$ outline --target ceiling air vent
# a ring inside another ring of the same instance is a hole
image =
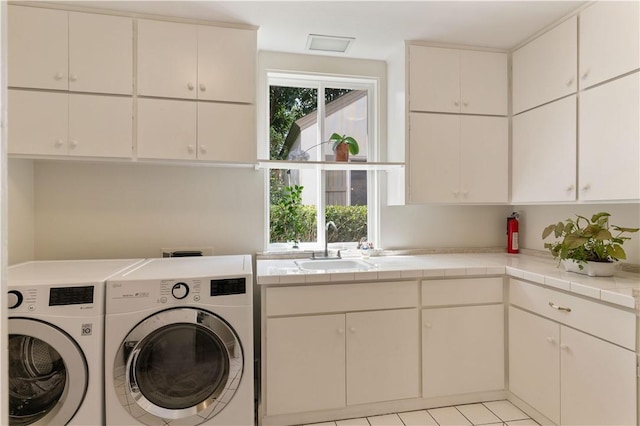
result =
[[[309,34],[307,44],[307,50],[318,51],[345,53],[356,38],[351,37],[331,36],[325,35]]]

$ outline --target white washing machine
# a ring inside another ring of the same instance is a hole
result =
[[[33,261],[8,267],[9,349],[9,425],[104,425],[103,373],[104,301],[105,282],[108,277],[124,270],[143,260],[128,260]]]
[[[105,345],[105,385],[106,421],[107,425],[237,425],[247,426],[255,423],[254,394],[252,295],[252,261],[249,255],[169,258],[150,259],[133,269],[108,279],[106,288]]]

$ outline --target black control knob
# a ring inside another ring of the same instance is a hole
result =
[[[8,290],[8,308],[10,309],[14,309],[18,307],[22,304],[23,300],[23,295],[18,291],[14,290],[10,290],[9,292]]]
[[[177,282],[179,283],[174,284],[171,291],[174,298],[178,299],[182,299],[186,298],[189,293],[189,287],[186,283],[182,282]]]

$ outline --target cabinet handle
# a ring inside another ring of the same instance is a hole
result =
[[[571,87],[573,85],[574,81],[574,79],[572,78],[568,80],[566,84],[568,86],[566,87]]]
[[[459,106],[459,102],[457,101],[453,101],[454,106],[458,107]]]
[[[432,326],[432,324],[428,322],[426,323],[424,323],[424,327],[427,328],[431,328]]]
[[[560,347],[563,351],[569,351],[569,349],[570,349],[568,345],[564,344],[561,344]]]
[[[71,74],[69,78],[70,81],[73,82],[77,81],[78,78],[76,74]]]
[[[468,107],[469,103],[467,102],[463,102],[463,106],[466,107]]]
[[[345,331],[343,328],[338,328],[337,331],[338,334],[343,335]]]
[[[553,303],[554,302],[549,302],[549,306],[557,310],[567,312],[571,312],[571,308],[565,307],[560,306]]]
[[[460,194],[460,192],[458,191],[453,191],[452,193],[455,198],[458,198]]]
[[[201,92],[202,90],[202,92],[206,91],[206,85],[201,83],[199,86]]]
[[[581,76],[582,80],[583,80],[587,79],[590,73],[590,69],[586,69],[582,74]]]
[[[467,198],[469,193],[467,190],[463,190],[462,192],[463,198]]]
[[[78,145],[78,144],[77,140],[71,140],[69,145],[71,149],[75,149]]]
[[[572,184],[568,186],[567,185],[566,191],[573,191],[575,188],[576,187]]]
[[[194,84],[190,82],[187,85],[188,90],[192,91],[193,89],[194,91]]]
[[[207,153],[207,149],[206,146],[202,145],[200,147],[200,151],[202,154],[206,154]]]
[[[354,333],[356,332],[356,328],[354,327],[350,327],[349,330],[350,333]]]
[[[549,337],[546,338],[546,339],[550,344],[554,344],[555,343],[555,339],[554,338],[549,336]]]
[[[590,189],[591,188],[590,184],[586,183],[588,184],[585,184],[582,188],[583,191],[586,191]]]
[[[189,153],[193,153],[194,151],[194,146],[192,144],[188,144],[190,145],[187,145],[187,149]]]
[[[57,80],[61,80],[63,77],[64,76],[63,73],[59,72],[56,72],[54,76],[54,79]]]

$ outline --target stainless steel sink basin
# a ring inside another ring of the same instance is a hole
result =
[[[376,266],[361,260],[353,259],[322,259],[318,260],[296,260],[295,262],[301,270],[313,271],[336,272],[342,272],[365,271],[375,267]]]

